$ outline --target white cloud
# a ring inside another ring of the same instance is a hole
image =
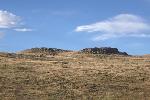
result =
[[[88,25],[79,26],[74,30],[77,32],[99,32],[99,33],[95,38],[94,36],[93,40],[104,40],[112,38],[127,37],[150,37],[150,33],[147,32],[150,32],[150,24],[147,22],[142,18],[138,16],[131,14],[121,14],[119,15],[118,15],[114,17],[107,20],[106,20],[92,24]]]
[[[21,20],[22,21],[20,16],[18,16],[10,12],[2,10],[0,10],[0,29],[3,30],[9,30],[7,29],[12,30],[13,30],[21,32],[25,32],[34,31],[32,29],[26,28],[21,28],[24,27],[26,26],[23,24],[22,24]],[[4,35],[1,31],[0,33],[0,37],[2,37]]]
[[[27,32],[34,31],[32,29],[24,28],[18,28],[13,30],[16,30],[14,31],[23,32]]]
[[[0,28],[10,28],[15,27],[19,24],[20,18],[21,17],[17,16],[16,15],[11,13],[7,11],[0,10]]]

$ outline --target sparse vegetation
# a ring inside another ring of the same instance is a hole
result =
[[[62,52],[55,55],[50,55],[38,56],[31,54],[26,53],[20,54],[15,54],[11,55],[1,53],[0,56],[0,100],[150,100],[150,57],[139,57],[118,55],[96,54],[87,54],[76,52]]]

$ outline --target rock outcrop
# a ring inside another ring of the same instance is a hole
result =
[[[40,53],[45,54],[54,55],[58,53],[67,52],[69,52],[69,50],[66,50],[54,48],[49,48],[44,47],[40,48],[33,48],[22,51],[19,53],[30,53],[39,54],[37,53],[42,54]]]
[[[80,51],[83,53],[97,54],[114,54],[125,55],[129,55],[125,52],[121,52],[116,48],[106,47],[102,47],[100,48],[97,47],[93,48],[86,48]]]

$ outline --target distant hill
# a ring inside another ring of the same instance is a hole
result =
[[[98,56],[105,54],[103,55],[112,55],[113,57],[113,54],[118,55],[128,56],[129,55],[125,52],[121,52],[116,48],[106,47],[96,48],[98,47],[92,48],[87,48],[77,51],[66,50],[55,48],[49,48],[43,47],[41,48],[34,48],[28,49],[15,53],[0,52],[0,57],[5,57],[12,58],[23,59],[21,58],[26,59],[38,60],[36,59],[43,60],[49,60],[49,57],[53,57],[58,55],[63,56],[61,55],[66,56],[72,55],[76,56],[73,54],[90,54]]]
[[[44,47],[40,48],[33,48],[25,50],[19,52],[17,53],[26,54],[32,54],[30,53],[35,54],[42,54],[55,55],[59,53],[66,52],[70,52],[70,50],[66,50],[54,48],[49,48]]]
[[[94,48],[86,48],[80,51],[84,53],[98,54],[112,54],[125,55],[129,55],[125,52],[120,52],[117,48],[105,47],[99,47],[101,48],[96,47]]]
[[[150,54],[145,54],[147,55],[142,55],[145,57],[150,57]]]
[[[125,55],[129,55],[125,52],[120,52],[117,48],[105,47],[99,47],[101,48],[96,47],[94,48],[85,48],[81,50],[80,50],[77,52],[88,54],[86,53],[91,54],[106,54],[110,55],[110,54]],[[66,52],[74,52],[70,50],[66,50],[55,48],[49,48],[43,47],[41,48],[33,48],[21,51],[18,53],[25,54],[42,54],[51,55],[55,55],[59,53]]]

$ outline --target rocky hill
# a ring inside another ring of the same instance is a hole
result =
[[[3,57],[13,58],[22,59],[26,59],[39,60],[37,59],[42,60],[51,60],[50,57],[53,57],[57,55],[63,56],[62,55],[66,56],[70,56],[67,54],[71,54],[73,55],[77,53],[78,54],[93,54],[91,55],[99,54],[100,57],[101,53],[103,56],[103,54],[108,55],[114,55],[112,54],[127,56],[129,55],[125,52],[121,52],[117,50],[119,49],[115,48],[106,47],[96,48],[97,47],[93,48],[86,48],[82,50],[78,51],[74,52],[76,51],[66,50],[54,48],[47,48],[43,47],[41,48],[33,48],[21,51],[17,53],[12,53],[0,52],[0,56]]]
[[[125,55],[129,55],[125,52],[120,52],[117,48],[105,47],[99,47],[101,48],[96,47],[94,48],[86,48],[80,51],[84,53],[97,54],[108,54],[108,55],[112,54]]]
[[[125,52],[120,52],[117,48],[105,47],[99,47],[101,48],[96,47],[94,48],[86,48],[78,51],[79,53],[92,54],[105,54],[109,55],[113,54],[122,55],[129,55]],[[54,48],[49,48],[44,47],[40,48],[34,48],[28,49],[20,52],[18,53],[25,54],[42,54],[51,55],[55,55],[59,53],[67,52],[71,52],[71,50],[66,50]]]
[[[32,54],[30,53],[35,54],[44,54],[51,55],[55,55],[59,53],[66,52],[70,52],[70,50],[66,50],[54,48],[49,48],[44,47],[40,48],[33,48],[25,50],[24,50],[18,53],[24,54],[29,53],[27,54]]]

